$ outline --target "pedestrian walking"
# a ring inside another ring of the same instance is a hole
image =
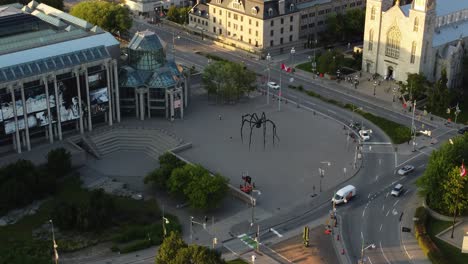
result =
[[[220,113],[218,117],[219,117],[219,120],[222,120],[222,115]]]

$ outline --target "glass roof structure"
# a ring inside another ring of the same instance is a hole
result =
[[[96,47],[89,48],[60,55],[16,65],[0,68],[0,83],[1,83],[19,80],[28,77],[58,71],[63,69],[70,68],[81,65],[85,63],[93,62],[105,59],[111,57],[104,45]]]

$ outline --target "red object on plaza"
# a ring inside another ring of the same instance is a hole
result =
[[[252,178],[250,176],[246,175],[244,176],[242,176],[242,179],[244,182],[243,186],[241,183],[240,188],[240,190],[245,193],[250,194],[254,188],[256,184],[252,183]]]
[[[460,171],[460,176],[462,177],[466,176],[467,172],[463,162],[462,163]]]
[[[290,72],[292,71],[291,67],[286,66],[283,62],[283,64],[281,64],[281,69],[289,73]]]
[[[325,234],[329,235],[330,233],[331,235],[331,230],[330,229],[326,229],[325,232]]]

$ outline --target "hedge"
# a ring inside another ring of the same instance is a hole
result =
[[[450,264],[444,259],[443,255],[427,233],[426,231],[426,227],[428,219],[428,215],[427,210],[423,207],[418,207],[415,213],[415,217],[418,218],[418,221],[415,221],[415,236],[421,249],[422,249],[424,253],[429,259],[433,264]]]

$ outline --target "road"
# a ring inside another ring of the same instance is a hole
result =
[[[358,196],[347,204],[338,207],[338,214],[343,221],[342,225],[345,243],[352,263],[356,263],[361,257],[361,245],[367,246],[375,243],[375,249],[368,248],[364,253],[369,263],[411,263],[400,243],[400,232],[399,219],[407,194],[415,191],[414,181],[421,174],[428,159],[428,154],[417,152],[409,156],[405,156],[402,163],[398,163],[397,156],[387,136],[382,133],[378,128],[364,120],[358,115],[312,97],[304,97],[303,93],[288,89],[283,89],[282,96],[289,100],[298,102],[299,107],[307,107],[318,114],[323,113],[339,121],[347,124],[352,120],[362,122],[368,127],[376,131],[372,138],[371,143],[363,146],[365,165],[357,175],[346,183],[352,184],[358,187]],[[182,61],[188,66],[197,65],[200,69],[209,63],[207,58],[195,52],[201,52],[215,54],[232,61],[244,62],[247,67],[260,75],[266,75],[266,65],[264,61],[259,61],[213,45],[196,37],[182,33],[175,33],[166,26],[162,27],[152,26],[136,22],[136,29],[140,30],[147,29],[154,31],[171,46],[174,41],[176,53],[171,53],[168,48],[168,57],[175,56],[178,61]],[[334,99],[341,102],[350,103],[362,108],[366,111],[399,123],[410,126],[412,121],[410,116],[386,107],[382,106],[376,98],[358,94],[353,91],[344,91],[338,87],[331,87],[311,78],[294,75],[294,85],[301,85],[307,90],[311,90],[325,97]],[[282,233],[295,228],[329,213],[330,207],[329,199],[325,197],[322,203],[311,210],[307,210],[298,216],[282,222],[273,218],[270,225],[266,225],[262,232],[262,240],[266,241],[276,235],[272,232],[268,232],[268,228],[274,226],[276,231]],[[270,72],[272,81],[285,83],[292,75],[284,75],[279,68],[280,61],[274,61]],[[395,169],[409,160],[416,168],[416,172],[411,175],[403,177],[394,175]],[[453,133],[432,123],[417,121],[415,127],[421,127],[423,123],[427,129],[434,130],[439,129],[441,141],[450,137]],[[402,183],[406,188],[406,193],[399,198],[395,198],[389,195],[390,190],[397,182]],[[270,252],[271,256],[280,262],[284,262],[279,255]],[[174,38],[177,34],[181,38]]]

